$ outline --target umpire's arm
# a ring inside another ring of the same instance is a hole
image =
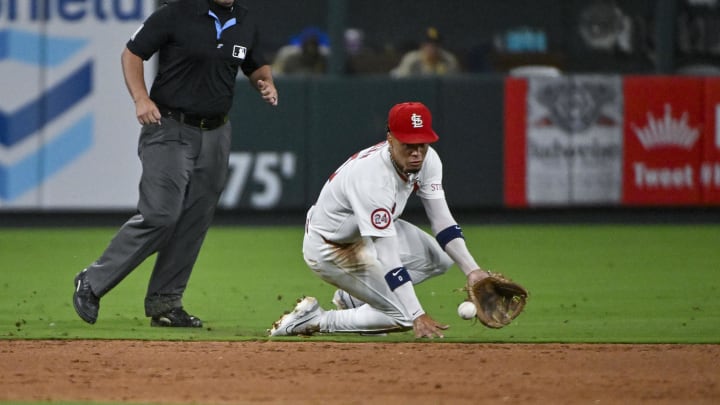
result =
[[[264,65],[253,71],[249,76],[249,81],[259,92],[262,98],[268,103],[276,107],[278,103],[278,93],[273,80],[271,68],[269,65]]]
[[[135,54],[126,47],[123,51],[121,57],[121,64],[126,86],[135,104],[136,112],[136,116],[140,124],[149,124],[159,122],[161,117],[160,113],[156,105],[149,97],[144,78],[144,63],[143,59]]]

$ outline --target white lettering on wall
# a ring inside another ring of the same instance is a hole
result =
[[[635,184],[639,189],[655,189],[659,188],[666,189],[672,189],[693,188],[693,170],[691,165],[686,165],[682,167],[670,168],[665,167],[657,168],[648,167],[643,163],[639,162],[633,164]]]
[[[226,187],[221,197],[219,205],[224,208],[234,208],[238,206],[244,194],[249,191],[248,200],[252,208],[263,209],[269,209],[275,207],[283,195],[283,180],[294,178],[296,173],[296,155],[291,152],[279,152],[270,151],[253,153],[247,152],[241,152],[231,153],[229,161],[230,171]]]
[[[704,186],[709,187],[720,188],[720,163],[711,163],[707,162],[702,165],[701,172],[701,182]]]

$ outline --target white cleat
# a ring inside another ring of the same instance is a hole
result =
[[[313,321],[325,311],[320,307],[316,298],[312,297],[305,297],[297,303],[292,312],[284,315],[277,321],[273,325],[269,332],[269,336],[282,336],[311,335],[319,330],[319,325],[311,321]]]
[[[337,289],[334,293],[333,297],[332,302],[336,307],[339,310],[351,309],[356,308],[365,304],[364,302],[358,299],[353,297],[349,294],[343,290]]]

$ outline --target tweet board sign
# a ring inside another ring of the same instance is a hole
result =
[[[623,201],[624,205],[698,205],[702,199],[701,165],[703,153],[704,139],[711,134],[705,124],[704,107],[705,102],[704,79],[695,77],[665,76],[651,77],[631,76],[624,78],[625,123]]]
[[[0,156],[0,209],[118,209],[134,207],[136,201],[140,167],[136,152],[139,126],[134,118],[134,109],[124,84],[120,63],[120,55],[129,37],[154,9],[154,2],[146,0],[0,0]],[[146,79],[152,76],[152,64],[146,64]]]

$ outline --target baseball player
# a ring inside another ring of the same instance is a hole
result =
[[[338,310],[323,310],[315,297],[305,297],[287,314],[274,323],[270,331],[270,336],[309,335],[318,332],[388,333],[413,329],[416,337],[442,337],[447,326],[436,321],[426,313],[415,293],[413,285],[446,272],[455,262],[471,283],[487,277],[488,273],[480,269],[466,246],[462,232],[452,215],[446,202],[442,185],[442,163],[436,151],[429,145],[439,139],[432,127],[432,116],[427,107],[420,102],[405,102],[393,106],[388,115],[386,140],[356,153],[332,174],[322,189],[316,203],[308,210],[303,245],[304,259],[313,272],[323,280],[339,288],[332,298]],[[399,219],[413,191],[420,198],[430,222],[434,237],[406,221]]]

